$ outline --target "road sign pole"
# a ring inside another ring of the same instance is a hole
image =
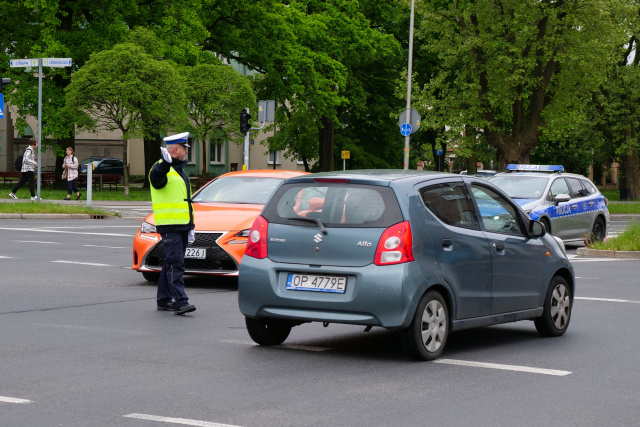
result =
[[[412,70],[412,61],[413,39],[414,15],[414,0],[411,0],[410,29],[409,41],[408,60],[407,92],[406,114],[409,121],[407,122],[411,123],[411,92]],[[405,136],[404,157],[404,171],[408,171],[409,160],[410,134]]]
[[[37,176],[37,201],[41,203],[41,144],[42,126],[41,122],[42,112],[42,69],[43,59],[38,57],[38,69],[39,73],[38,92],[38,135]]]

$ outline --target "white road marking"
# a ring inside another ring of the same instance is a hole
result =
[[[124,237],[131,238],[134,236],[131,234],[107,233],[82,232],[77,232],[65,230],[49,230],[45,229],[23,228],[16,228],[0,227],[0,230],[21,231],[37,232],[50,233],[62,233],[69,234],[90,235],[107,236]]]
[[[290,345],[282,344],[284,345],[270,346],[274,348],[279,348],[308,351],[319,352],[331,350],[333,349],[331,348],[302,345]],[[239,340],[235,340],[231,339],[229,340],[222,340],[222,342],[234,344],[249,345],[259,345],[253,341]]]
[[[50,262],[59,263],[76,264],[80,265],[99,266],[111,267],[113,265],[97,263],[81,262],[73,261],[59,260],[55,260],[57,261],[52,261]]]
[[[637,259],[621,258],[573,258],[569,257],[571,263],[597,262],[610,262],[631,261],[638,261]]]
[[[147,335],[153,333],[149,331],[128,330],[109,328],[95,327],[85,326],[66,324],[50,324],[36,323],[37,327],[38,326],[49,328],[60,329],[79,330],[83,330],[93,332],[108,332],[121,333],[135,335]]]
[[[102,248],[119,249],[126,249],[129,247],[114,247],[110,246],[92,245],[83,245],[81,246],[90,247]]]
[[[50,244],[61,244],[60,242],[56,242],[40,241],[33,241],[15,240],[11,240],[12,242],[27,243],[31,243]]]
[[[4,256],[0,256],[0,259],[12,259],[12,257]]]
[[[131,414],[125,415],[122,417],[132,418],[151,421],[157,421],[161,422],[179,424],[192,426],[207,427],[240,427],[235,425],[217,423],[205,421],[178,418],[166,417],[144,414],[133,413]]]
[[[455,365],[484,368],[493,369],[515,371],[548,375],[559,376],[565,376],[570,374],[573,372],[568,371],[537,368],[523,366],[488,363],[468,361],[451,359],[437,359],[432,362],[435,363]]]
[[[598,278],[582,277],[575,277],[576,279],[587,280],[601,280]]]
[[[10,397],[0,396],[0,402],[11,403],[20,403],[18,404],[32,403],[32,401],[27,399],[14,398]]]
[[[640,304],[640,301],[627,300],[619,299],[611,299],[601,298],[581,297],[575,297],[575,299],[586,300],[596,301],[611,302],[620,302],[629,303]]]

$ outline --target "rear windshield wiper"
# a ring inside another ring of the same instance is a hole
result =
[[[298,217],[296,218],[288,218],[286,219],[293,220],[302,221],[316,223],[319,227],[321,231],[324,235],[327,235],[327,231],[324,226],[323,222],[318,218],[312,218]]]

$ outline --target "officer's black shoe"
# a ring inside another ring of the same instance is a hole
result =
[[[175,311],[175,309],[173,307],[173,303],[170,302],[166,303],[160,303],[160,301],[157,305],[157,310],[168,311]]]
[[[188,303],[184,303],[183,305],[176,309],[174,314],[179,315],[181,315],[192,312],[196,310],[196,307]]]

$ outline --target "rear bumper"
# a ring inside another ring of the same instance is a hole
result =
[[[372,264],[362,267],[323,267],[321,271],[308,265],[276,263],[268,259],[257,259],[250,257],[243,257],[238,282],[239,309],[245,316],[255,318],[267,317],[297,320],[379,326],[387,328],[406,327],[411,319],[410,310],[411,296],[404,293],[403,284],[406,278],[407,264],[380,266]],[[328,275],[340,275],[348,277],[345,294],[292,290],[286,290],[286,281],[289,273],[306,273]]]

